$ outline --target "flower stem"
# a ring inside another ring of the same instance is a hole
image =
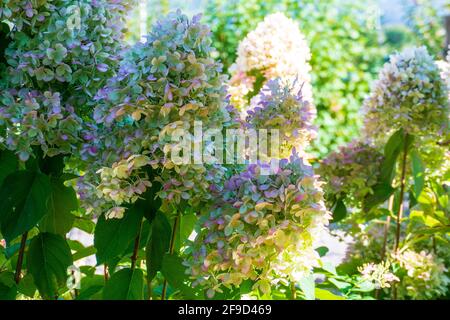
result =
[[[297,298],[297,294],[294,282],[291,282],[290,285],[291,292],[291,296],[292,300],[296,300]]]
[[[384,231],[383,244],[382,250],[381,253],[381,261],[384,261],[386,255],[386,251],[388,236],[389,231],[390,227],[391,218],[390,214],[386,219]],[[392,212],[393,208],[394,199],[394,195],[391,195],[389,199],[388,205],[388,209],[390,213]]]
[[[16,264],[15,281],[18,285],[21,279],[21,274],[23,262],[23,260],[26,244],[27,239],[28,235],[28,232],[26,232],[22,235],[21,242],[18,257],[17,266]]]
[[[178,228],[180,218],[180,214],[178,213],[175,219],[173,227],[172,234],[170,242],[169,250],[169,254],[173,254],[174,250],[175,240],[176,236],[176,232]],[[165,278],[163,285],[161,300],[165,300],[166,296],[167,288],[167,281]]]
[[[104,279],[106,283],[109,279],[109,274],[108,265],[106,264],[104,264]]]

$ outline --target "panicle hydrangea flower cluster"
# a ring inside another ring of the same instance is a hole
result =
[[[0,95],[0,126],[5,128],[5,136],[0,138],[0,143],[9,149],[17,152],[22,160],[26,161],[31,153],[31,146],[40,145],[46,155],[51,156],[62,153],[74,152],[83,125],[81,117],[90,113],[89,105],[92,105],[92,98],[108,77],[112,76],[116,67],[122,29],[121,16],[125,9],[120,1],[67,1],[57,0],[37,1],[21,0],[19,1],[3,1],[0,5],[0,20],[4,20],[13,26],[9,36],[11,40],[5,52],[8,65],[3,83],[4,89]]]
[[[364,103],[365,117],[364,129],[367,137],[379,141],[385,141],[391,132],[401,129],[410,134],[420,136],[440,136],[448,129],[449,109],[448,92],[446,84],[441,77],[439,68],[425,47],[406,49],[398,54],[392,55],[379,74],[379,78],[375,83],[371,93]]]
[[[399,287],[399,296],[403,298],[422,299],[430,299],[437,298],[446,294],[450,283],[450,279],[446,274],[447,270],[442,261],[431,253],[423,251],[419,253],[409,249],[396,254],[392,257],[406,273],[403,278]]]
[[[361,274],[363,280],[369,281],[374,284],[376,289],[385,288],[390,288],[393,283],[399,281],[399,278],[391,272],[391,267],[390,262],[386,261],[378,264],[371,263],[367,263],[360,267],[358,267],[358,270]]]
[[[213,296],[215,292],[221,292],[221,287],[237,287],[245,280],[250,279],[255,282],[253,289],[269,294],[271,285],[288,285],[290,281],[297,281],[310,272],[313,267],[318,265],[319,256],[313,247],[313,242],[328,223],[331,216],[325,207],[320,183],[314,174],[311,166],[305,164],[297,154],[293,153],[289,160],[281,159],[278,173],[270,175],[261,175],[261,170],[266,164],[251,165],[244,171],[231,177],[226,184],[219,203],[201,218],[202,229],[195,239],[192,252],[185,262],[194,281],[192,285],[209,287],[208,295]]]
[[[257,96],[252,98],[250,106],[247,110],[246,123],[248,127],[255,129],[277,129],[279,133],[280,144],[280,158],[287,158],[291,153],[293,148],[297,149],[304,157],[306,154],[305,149],[308,147],[312,139],[314,139],[317,133],[313,122],[316,117],[316,109],[309,101],[304,99],[302,89],[294,94],[294,90],[295,84],[285,83],[279,78],[273,80],[269,80]]]
[[[325,199],[331,204],[338,199],[342,199],[349,205],[356,207],[360,207],[362,202],[365,197],[373,192],[372,188],[377,183],[381,168],[381,164],[384,157],[376,148],[362,141],[354,141],[345,146],[341,146],[338,151],[332,152],[322,161],[317,171],[323,180],[327,182],[324,187]]]
[[[222,66],[211,58],[211,41],[208,27],[200,23],[200,16],[196,16],[191,20],[178,12],[169,15],[155,24],[145,43],[138,43],[127,53],[119,71],[97,95],[98,104],[93,115],[98,125],[96,137],[85,144],[83,154],[98,166],[102,181],[98,188],[106,197],[119,205],[125,202],[132,202],[142,193],[149,184],[148,179],[136,165],[135,159],[147,158],[146,163],[158,171],[163,188],[159,193],[159,197],[178,203],[184,199],[193,207],[203,201],[207,201],[211,197],[210,186],[219,181],[223,171],[222,165],[190,164],[175,164],[171,159],[171,151],[176,144],[171,139],[175,129],[185,129],[192,133],[194,121],[202,122],[203,129],[230,127],[232,108],[227,104],[225,83],[226,79],[221,72]],[[82,189],[89,193],[89,183],[83,181]],[[95,150],[94,156],[89,155],[91,150]]]
[[[429,179],[437,179],[435,178],[446,180],[450,172],[450,151],[449,147],[450,141],[450,130],[445,130],[437,140],[436,137],[427,137],[422,140],[420,146],[418,146],[423,160],[426,165],[427,173],[425,177]],[[441,77],[447,86],[449,104],[450,102],[450,50],[447,56],[447,61],[436,61],[441,73]],[[450,124],[450,111],[447,115],[447,123]]]
[[[235,64],[230,68],[232,75],[230,82],[231,103],[239,109],[248,103],[248,95],[255,91],[255,86],[264,84],[268,80],[276,78],[293,81],[294,79],[298,79],[298,84],[302,86],[303,97],[307,101],[312,102],[312,94],[311,81],[309,73],[311,69],[309,62],[311,58],[310,50],[304,36],[300,31],[297,24],[293,20],[288,18],[282,13],[274,13],[266,17],[263,21],[259,23],[255,30],[251,31],[240,43],[237,52],[238,57]],[[262,84],[257,84],[260,80]]]

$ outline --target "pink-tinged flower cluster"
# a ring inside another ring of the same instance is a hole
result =
[[[65,154],[76,152],[78,144],[81,140],[80,133],[82,129],[81,119],[90,113],[94,95],[115,72],[122,33],[121,15],[125,8],[117,1],[98,0],[94,1],[65,1],[59,0],[37,1],[21,0],[19,1],[3,1],[0,5],[0,20],[4,20],[13,26],[9,35],[10,41],[5,51],[7,66],[4,72],[5,79],[1,79],[0,108],[0,128],[4,128],[0,143],[9,149],[17,152],[24,161],[30,157],[32,146],[40,145],[46,155]]]
[[[343,199],[349,206],[360,207],[362,202],[365,197],[373,192],[373,186],[377,183],[381,168],[381,164],[384,157],[376,148],[366,143],[359,141],[353,141],[347,145],[339,148],[339,150],[331,153],[321,162],[318,172],[323,180],[327,182],[324,187],[326,201],[332,205],[336,200]]]
[[[295,83],[284,82],[279,78],[273,80],[269,80],[257,96],[253,97],[249,108],[243,111],[247,111],[246,122],[249,127],[255,129],[274,129],[278,130],[280,142],[280,158],[285,158],[289,156],[294,148],[300,152],[303,157],[306,153],[305,150],[316,135],[316,129],[313,122],[316,117],[316,109],[309,101],[304,99],[302,87],[298,92],[294,92],[296,85]]]
[[[231,125],[233,112],[226,99],[225,77],[221,72],[222,66],[211,57],[211,43],[208,27],[200,23],[200,16],[195,16],[192,20],[178,12],[169,15],[155,24],[145,43],[138,43],[126,53],[117,76],[111,79],[108,83],[97,95],[98,103],[94,115],[98,127],[95,139],[86,144],[84,154],[88,155],[91,147],[98,149],[98,155],[90,158],[103,177],[98,189],[108,198],[118,203],[133,202],[148,183],[148,178],[138,170],[131,160],[145,156],[148,160],[146,164],[159,172],[158,177],[163,187],[159,194],[161,198],[176,204],[185,201],[194,207],[211,198],[210,186],[219,182],[224,170],[220,165],[191,164],[177,164],[172,161],[171,154],[174,147],[179,144],[172,141],[173,133],[180,128],[192,133],[195,121],[201,122],[204,131],[210,128],[225,128]],[[127,172],[123,177],[111,174],[116,168],[126,168]]]
[[[363,280],[371,282],[375,287],[376,289],[385,288],[390,288],[395,282],[399,282],[399,278],[391,272],[391,267],[390,263],[386,261],[387,262],[382,262],[378,264],[370,263],[365,264],[357,269],[361,274]]]
[[[392,256],[393,262],[397,263],[404,273],[401,284],[398,289],[399,297],[406,299],[416,299],[420,300],[425,299],[435,299],[446,294],[449,289],[450,279],[447,275],[447,269],[441,260],[431,253],[427,253],[426,251],[416,252],[410,249],[407,249]]]
[[[263,21],[259,23],[255,30],[251,31],[240,43],[237,52],[238,56],[235,64],[230,68],[232,75],[230,82],[231,103],[239,109],[245,106],[251,96],[257,94],[260,87],[267,81],[271,79],[279,78],[293,82],[296,78],[303,89],[303,96],[305,100],[312,102],[312,92],[310,74],[311,69],[309,62],[311,55],[308,45],[296,22],[288,18],[281,13],[276,13],[267,16]]]
[[[295,154],[289,159],[281,160],[279,170],[273,175],[261,175],[261,170],[266,164],[250,165],[245,171],[230,178],[215,206],[201,218],[201,230],[193,244],[192,251],[185,262],[196,287],[198,285],[210,288],[208,293],[211,297],[216,292],[221,292],[222,287],[238,287],[245,280],[250,279],[254,281],[253,289],[268,294],[272,285],[287,285],[292,281],[297,281],[309,274],[312,268],[318,265],[319,256],[313,247],[313,242],[328,223],[331,214],[325,208],[321,186],[311,167]]]
[[[425,47],[407,49],[398,54],[392,55],[379,74],[379,78],[375,83],[371,93],[364,103],[365,117],[364,130],[367,137],[383,143],[389,137],[391,133],[399,129],[404,129],[407,133],[418,136],[432,136],[437,137],[448,131],[449,105],[447,85],[441,77],[439,68],[433,59],[428,53]]]

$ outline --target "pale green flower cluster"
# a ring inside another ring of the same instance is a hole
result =
[[[375,83],[371,93],[364,103],[365,117],[364,130],[367,137],[376,140],[385,141],[394,130],[404,129],[407,133],[418,136],[439,136],[448,129],[449,106],[447,86],[441,77],[439,68],[425,47],[407,49],[398,54],[392,55],[379,74],[379,78]]]
[[[311,81],[309,73],[311,69],[309,62],[311,58],[310,50],[304,36],[300,31],[296,22],[288,18],[283,13],[276,13],[267,16],[263,21],[259,23],[255,30],[251,31],[240,43],[237,52],[238,56],[235,64],[229,68],[232,74],[229,91],[231,95],[231,101],[233,105],[239,109],[247,103],[249,94],[256,94],[260,87],[267,81],[271,79],[278,78],[292,81],[297,78],[298,85],[302,86],[303,96],[305,100],[312,102],[312,94]]]
[[[434,299],[446,294],[450,283],[450,278],[446,275],[447,269],[440,259],[431,253],[423,251],[419,253],[409,249],[408,249],[393,256],[393,260],[398,263],[401,268],[405,273],[402,279],[401,284],[398,289],[399,291],[399,297],[403,298],[422,299]]]
[[[358,267],[358,270],[361,274],[363,280],[371,282],[375,287],[376,289],[385,288],[390,288],[393,283],[399,281],[399,278],[391,272],[391,266],[389,262],[385,261],[378,264],[372,263],[367,263],[360,267]]]
[[[118,53],[121,48],[122,28],[122,18],[126,7],[119,1],[105,1],[46,0],[36,1],[18,0],[14,1],[0,1],[0,20],[12,26],[5,52],[6,67],[4,79],[0,79],[0,145],[16,152],[24,162],[33,154],[32,146],[39,146],[46,155],[51,157],[60,154],[77,153],[79,144],[82,140],[83,118],[89,115],[95,94],[113,74],[118,64]]]
[[[243,172],[230,178],[226,185],[221,197],[207,215],[203,216],[201,222],[203,228],[194,241],[193,250],[186,262],[195,286],[199,285],[209,288],[208,295],[213,296],[215,292],[222,292],[222,285],[229,288],[238,287],[245,280],[251,279],[254,283],[253,289],[268,295],[272,286],[283,285],[287,286],[290,282],[296,282],[310,273],[313,267],[319,265],[319,257],[313,246],[313,242],[328,223],[331,216],[325,207],[320,183],[314,174],[311,166],[307,165],[294,153],[289,160],[281,160],[278,173],[269,175],[261,175],[261,170],[266,164],[251,165]]]

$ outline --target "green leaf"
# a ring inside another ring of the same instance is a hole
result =
[[[411,158],[412,172],[414,180],[414,184],[413,189],[415,198],[419,198],[420,195],[424,187],[425,183],[425,170],[424,165],[420,156],[418,152],[414,150],[411,154]]]
[[[373,208],[379,204],[383,203],[384,202],[392,195],[395,190],[396,189],[392,188],[390,184],[384,184],[380,183],[382,184],[378,184],[373,187],[373,194],[368,195],[364,200],[363,206],[363,210],[367,212],[368,212]]]
[[[16,171],[18,167],[18,161],[17,157],[13,152],[6,150],[1,150],[0,153],[0,186],[1,186],[5,178],[10,174]]]
[[[128,268],[127,269],[123,269],[113,274],[109,281],[107,282],[103,291],[103,298],[106,300],[143,300],[144,296],[144,281],[143,272],[139,269],[132,270]]]
[[[38,153],[38,159],[38,164],[42,172],[48,175],[56,178],[60,178],[63,174],[63,172],[65,165],[64,160],[65,156],[63,155],[58,155],[51,157],[45,157],[41,150],[37,151],[39,152],[35,152],[35,154]]]
[[[338,222],[345,218],[347,214],[347,209],[342,199],[338,199],[333,209],[333,221],[331,222]]]
[[[358,292],[370,292],[374,290],[375,290],[375,286],[372,282],[368,281],[364,281],[360,283],[353,289],[353,291]]]
[[[402,129],[397,131],[391,136],[386,144],[384,151],[384,158],[383,162],[381,166],[381,172],[380,181],[385,184],[391,185],[392,181],[394,177],[396,164],[398,157],[402,150],[404,141],[404,132]]]
[[[34,280],[31,274],[27,273],[21,280],[18,286],[18,291],[28,297],[33,298],[35,294],[37,289],[35,283],[34,285]]]
[[[82,278],[80,284],[80,290],[79,294],[76,299],[77,300],[88,300],[92,298],[97,296],[104,287],[105,285],[105,280],[103,276],[99,275],[91,275]],[[102,296],[98,297],[102,299]]]
[[[75,217],[71,212],[78,209],[78,200],[75,191],[71,188],[65,186],[62,180],[58,179],[51,179],[51,192],[48,211],[48,214],[44,216],[39,225],[41,231],[59,234],[63,236],[70,231],[73,225]]]
[[[327,290],[326,290],[319,288],[315,288],[315,297],[320,300],[345,300],[345,297],[337,295]]]
[[[0,300],[15,300],[17,292],[17,288],[16,284],[14,280],[14,274],[11,272],[1,272],[0,275]]]
[[[336,268],[335,267],[333,263],[327,261],[327,262],[322,261],[322,264],[321,269],[325,270],[325,271],[330,273],[336,276],[337,274]]]
[[[184,282],[188,279],[185,272],[186,270],[182,263],[183,261],[181,258],[175,255],[166,254],[163,259],[162,265],[161,272],[172,288],[182,291],[180,292],[186,297],[184,298],[192,299],[196,298],[196,294],[194,290]]]
[[[338,280],[333,278],[328,278],[329,282],[336,286],[339,290],[343,290],[347,289],[351,287],[351,284],[343,281]]]
[[[132,207],[126,211],[124,217],[121,219],[105,219],[104,215],[100,216],[95,229],[94,238],[94,245],[97,250],[96,256],[98,264],[108,263],[125,253],[130,243],[134,241],[139,230],[143,216],[139,210],[136,210]]]
[[[180,222],[178,226],[177,235],[175,239],[175,248],[178,250],[183,246],[185,242],[192,233],[192,232],[197,221],[197,216],[194,214],[186,214],[180,216]]]
[[[66,284],[67,276],[67,270],[73,263],[70,249],[66,241],[61,236],[49,233],[40,233],[39,235],[33,238],[30,244],[27,256],[27,266],[28,270],[32,275],[36,285],[42,297],[46,299],[55,299],[58,295],[58,289],[62,287]]]
[[[314,277],[312,274],[310,275],[302,277],[298,283],[301,289],[305,296],[305,299],[310,300],[315,300],[315,284]]]
[[[151,227],[151,233],[149,237],[146,250],[147,276],[148,280],[152,280],[156,275],[157,271],[161,270],[162,262],[163,258],[165,254],[169,249],[170,240],[171,236],[171,226],[168,220],[164,214],[160,212],[158,212],[152,222]]]
[[[38,223],[47,212],[48,208],[48,202],[51,192],[51,186],[49,178],[45,175],[39,172],[23,171],[17,171],[7,176],[0,189],[0,199],[3,199],[0,203],[0,222],[1,232],[7,241],[11,241],[18,236],[28,231]]]
[[[79,250],[75,253],[73,255],[73,260],[76,261],[77,261],[86,257],[93,255],[97,252],[96,248],[93,246],[89,246]]]
[[[329,249],[327,247],[323,246],[316,248],[315,250],[318,252],[320,257],[322,257],[326,255],[329,251]]]
[[[96,224],[92,220],[82,217],[76,217],[74,222],[73,227],[77,228],[89,234],[93,234],[95,230]]]

